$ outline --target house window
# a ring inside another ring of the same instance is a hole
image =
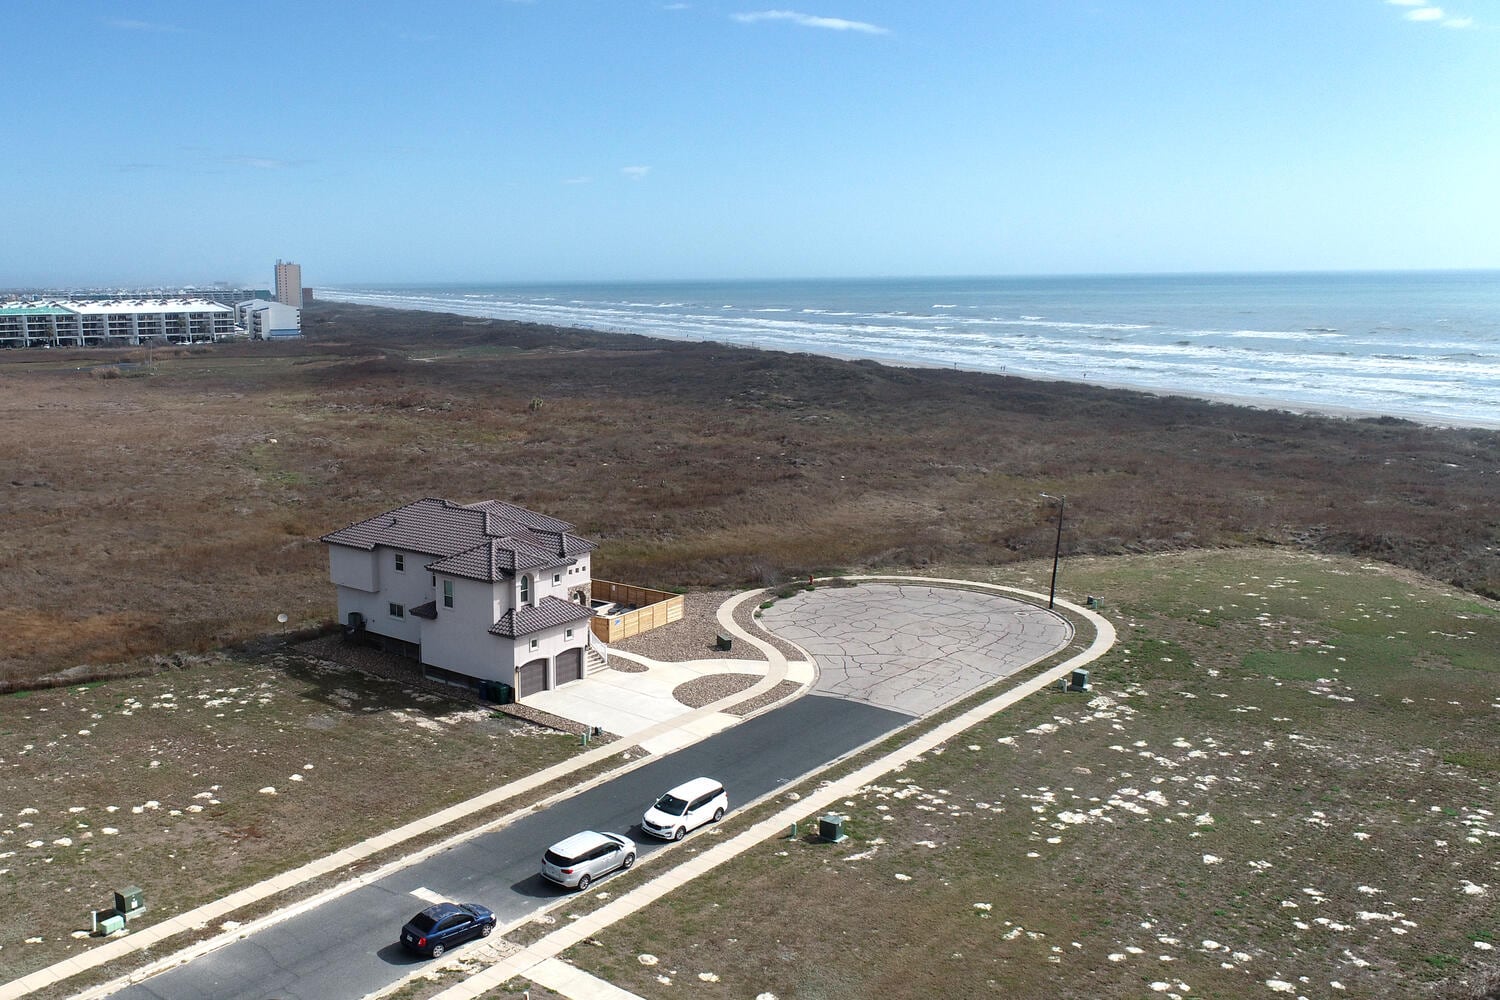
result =
[[[534,651],[538,650],[539,644],[539,640],[534,638],[529,641],[529,650]]]
[[[447,608],[454,608],[454,590],[453,581],[446,579],[443,583],[443,605]]]
[[[574,636],[574,629],[570,628],[565,630],[565,640],[572,640]]]
[[[405,566],[404,554],[400,553],[396,553],[394,556],[394,567],[397,572],[404,572]]]
[[[525,605],[530,604],[531,598],[531,581],[529,575],[523,575],[520,579],[520,604]]]
[[[562,575],[555,573],[552,581],[554,585],[561,583]]]
[[[390,616],[394,618],[404,618],[405,614],[405,609],[403,604],[391,603],[388,606]]]

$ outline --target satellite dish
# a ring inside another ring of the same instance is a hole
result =
[[[277,616],[277,622],[284,624],[288,622],[288,614],[282,613]]]

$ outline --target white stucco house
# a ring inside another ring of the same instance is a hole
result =
[[[328,546],[331,578],[337,589],[338,617],[348,635],[365,637],[416,658],[429,676],[477,687],[484,680],[512,684],[517,698],[582,678],[592,665],[603,664],[603,655],[594,645],[590,629],[590,557],[597,544],[575,534],[573,525],[501,500],[465,505],[428,497],[322,536]]]

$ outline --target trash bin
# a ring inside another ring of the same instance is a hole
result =
[[[723,634],[717,634],[716,648],[721,651],[732,651],[733,637]]]
[[[487,701],[497,704],[511,704],[514,700],[514,689],[510,684],[494,680],[481,682],[481,696]]]

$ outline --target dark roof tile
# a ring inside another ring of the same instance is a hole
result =
[[[592,617],[592,612],[581,605],[547,596],[534,606],[526,606],[508,611],[489,629],[490,634],[511,638],[529,635],[547,628],[587,621]]]
[[[595,548],[596,544],[575,534],[573,525],[506,502],[492,500],[464,506],[445,499],[425,498],[322,536],[320,541],[370,551],[379,545],[437,557],[430,570],[493,583],[520,570],[565,563]]]

